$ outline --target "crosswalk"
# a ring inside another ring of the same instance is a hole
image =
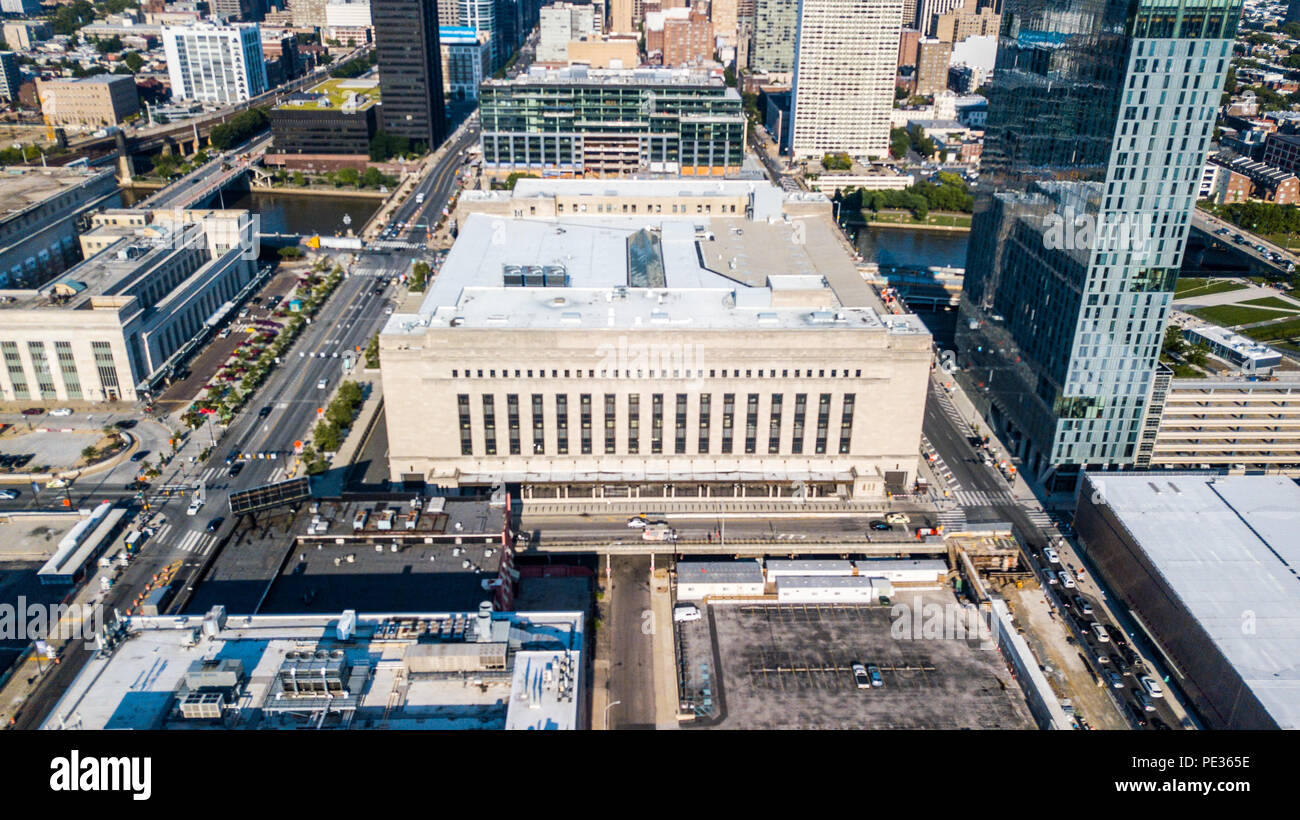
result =
[[[1005,491],[957,490],[952,494],[962,507],[980,507],[995,506],[1018,503],[1011,493]]]
[[[960,531],[966,527],[967,521],[964,510],[959,507],[952,509],[948,509],[940,511],[937,516],[938,522],[947,532]]]
[[[1026,510],[1026,515],[1033,524],[1041,530],[1047,532],[1052,530],[1054,523],[1049,514],[1041,510]]]
[[[188,531],[180,541],[174,545],[176,549],[202,556],[207,554],[211,550],[214,540],[210,535],[197,531]]]
[[[973,431],[966,420],[958,410],[945,390],[941,388],[933,388],[931,392],[942,411],[962,434],[968,437],[973,435]]]

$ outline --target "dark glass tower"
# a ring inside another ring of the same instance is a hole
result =
[[[1071,490],[1081,467],[1116,468],[1139,464],[1139,434],[1148,405],[1172,296],[1241,10],[1241,0],[1005,0],[990,103],[957,337],[959,355],[987,419],[1022,459],[1026,472],[1054,490]]]
[[[403,136],[432,150],[444,140],[447,128],[438,29],[437,0],[372,0],[371,9],[379,67],[383,130],[392,135]]]

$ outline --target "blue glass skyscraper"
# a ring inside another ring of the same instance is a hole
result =
[[[989,421],[1023,460],[1024,472],[1056,491],[1073,488],[1080,468],[1122,468],[1135,463],[1173,292],[1241,11],[1241,0],[1005,0],[994,78],[989,85],[989,115],[957,336],[959,355]]]

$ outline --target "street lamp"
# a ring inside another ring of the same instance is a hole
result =
[[[620,704],[621,704],[621,700],[610,703],[606,706],[604,716],[604,729],[609,730],[609,712],[611,708]]]

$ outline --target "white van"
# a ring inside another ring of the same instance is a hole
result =
[[[677,622],[699,621],[702,617],[702,613],[696,605],[689,603],[678,603],[674,609],[673,614],[673,620]]]
[[[1091,629],[1099,642],[1109,642],[1110,638],[1104,626],[1095,621],[1091,623]]]

